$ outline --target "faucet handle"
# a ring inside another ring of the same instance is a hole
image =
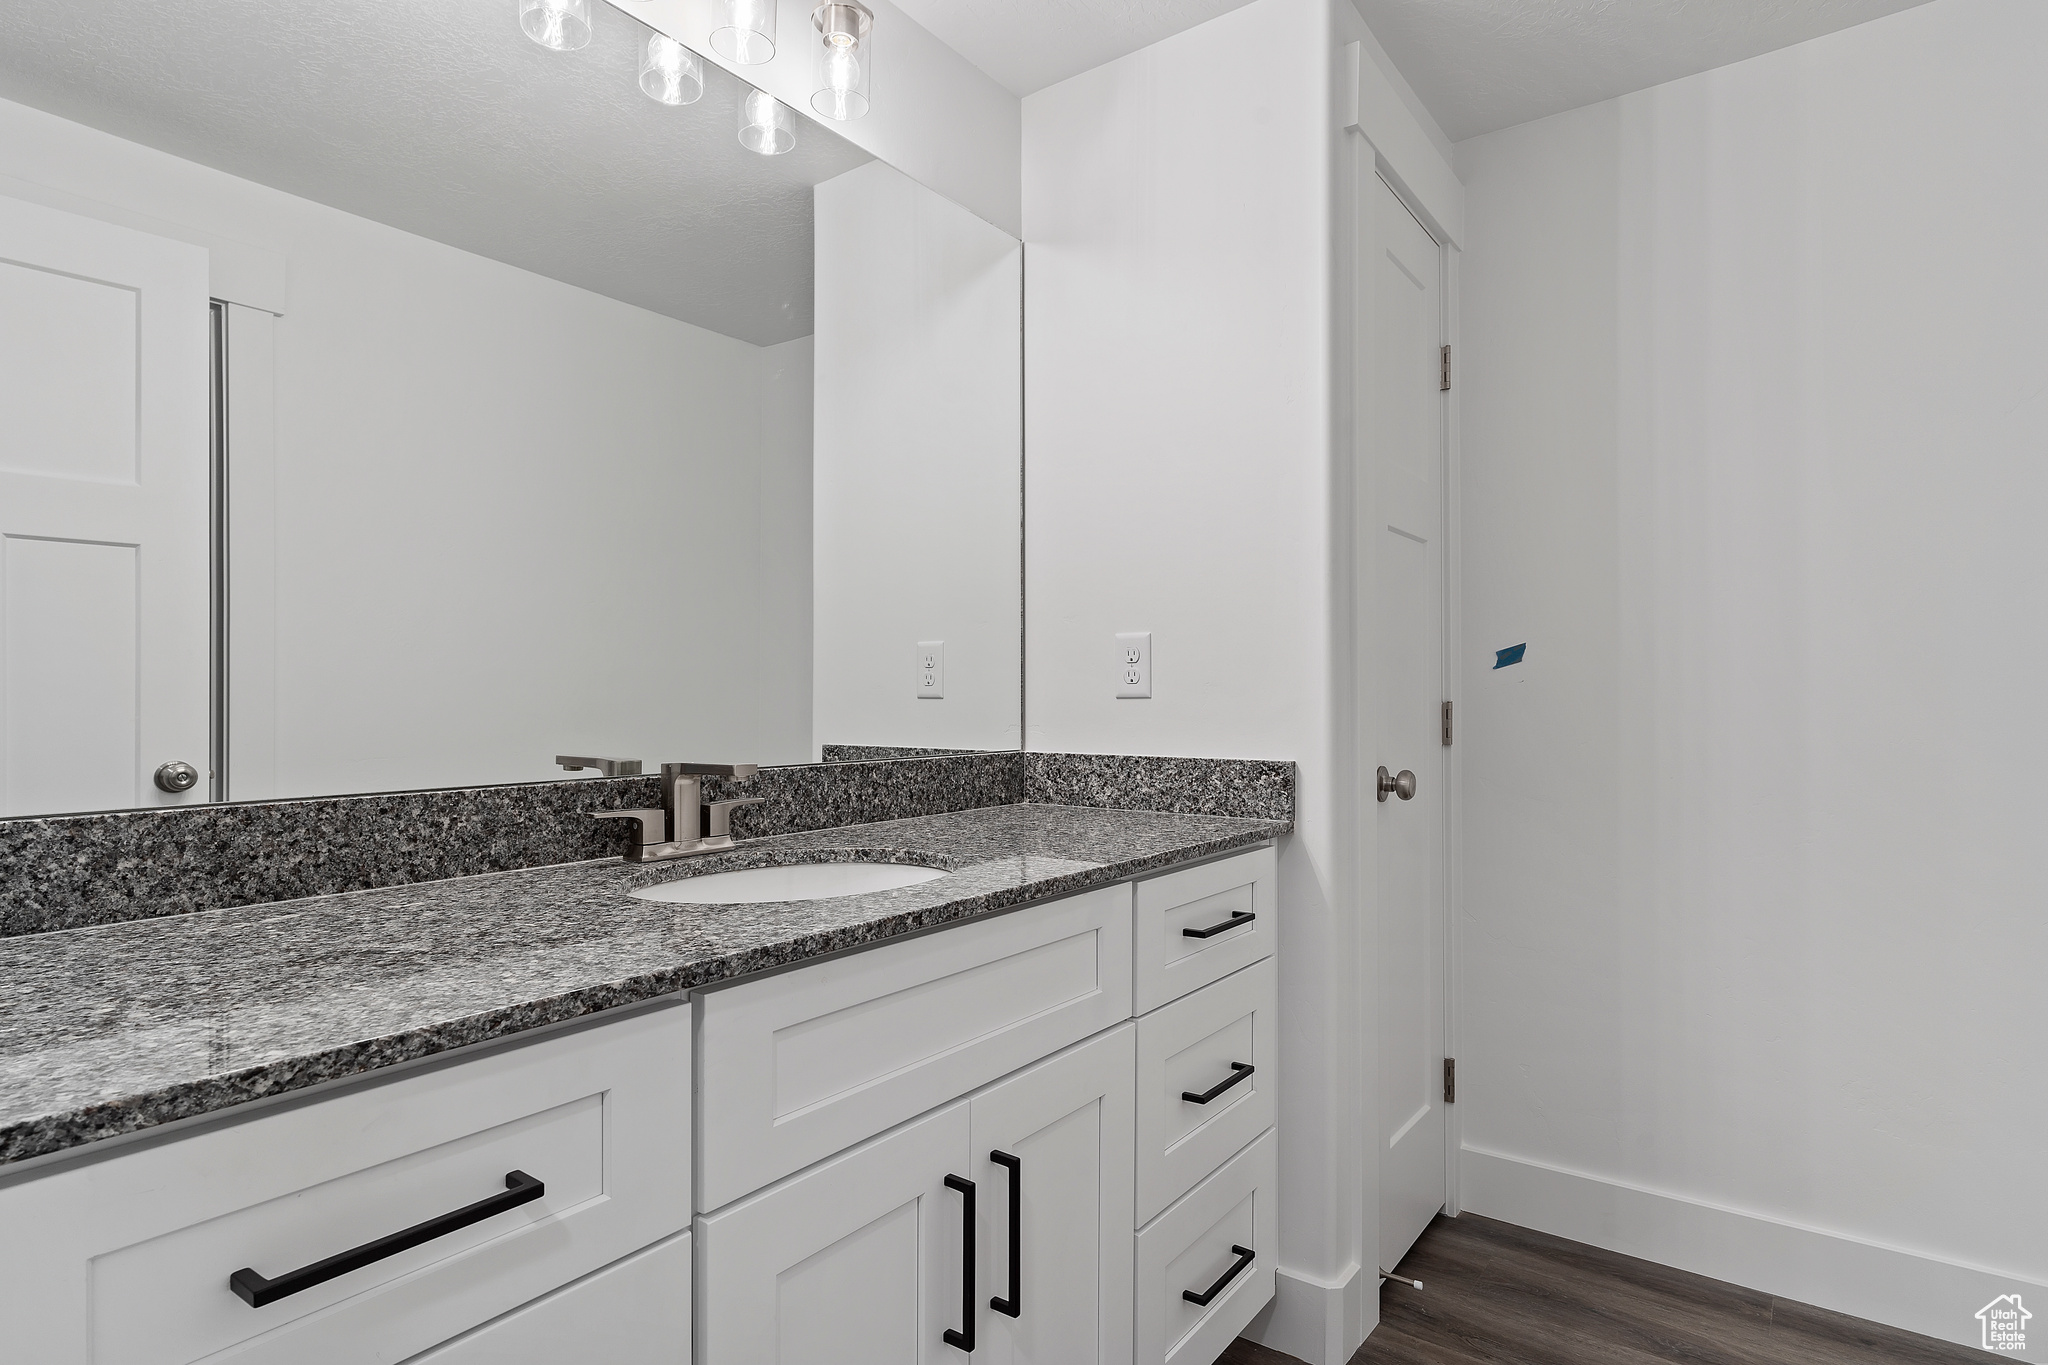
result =
[[[602,819],[635,820],[639,823],[638,846],[645,847],[662,843],[666,837],[666,812],[659,808],[593,812],[593,818]]]
[[[733,807],[767,803],[765,797],[746,797],[706,803],[706,809],[709,813],[708,838],[730,837],[730,812]]]
[[[559,755],[554,760],[563,770],[572,772],[587,769],[594,769],[605,777],[636,776],[642,773],[642,760],[599,757],[587,757]]]

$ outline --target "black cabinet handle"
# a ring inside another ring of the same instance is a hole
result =
[[[229,1285],[236,1294],[253,1307],[261,1307],[543,1197],[546,1190],[544,1182],[516,1169],[505,1174],[506,1191],[272,1279],[248,1267],[235,1271],[229,1278]]]
[[[975,1349],[976,1313],[974,1299],[975,1265],[975,1182],[949,1173],[944,1178],[944,1185],[961,1193],[963,1213],[962,1238],[962,1311],[964,1330],[944,1329],[943,1342],[971,1355]]]
[[[1255,920],[1257,915],[1253,912],[1236,912],[1223,921],[1205,928],[1184,928],[1182,932],[1184,936],[1197,939],[1207,939]]]
[[[1229,1064],[1233,1070],[1231,1075],[1205,1092],[1182,1091],[1182,1101],[1206,1106],[1232,1087],[1254,1074],[1255,1066],[1234,1061]]]
[[[1021,1160],[1017,1156],[993,1149],[990,1153],[991,1161],[1008,1169],[1010,1177],[1008,1245],[1009,1267],[1009,1292],[1007,1297],[995,1296],[990,1301],[993,1310],[1014,1318],[1021,1316]]]
[[[1242,1272],[1252,1264],[1256,1254],[1252,1249],[1239,1245],[1233,1245],[1231,1250],[1239,1258],[1226,1272],[1205,1291],[1198,1293],[1192,1290],[1183,1290],[1183,1298],[1194,1305],[1206,1307]]]

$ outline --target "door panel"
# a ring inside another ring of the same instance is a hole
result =
[[[139,687],[137,648],[138,546],[46,539],[10,535],[0,540],[0,653],[4,666],[6,814],[118,807],[133,804],[135,757],[139,740],[135,702]]]
[[[910,1365],[961,1360],[962,1354],[943,1342],[944,1330],[962,1326],[963,1197],[944,1183],[949,1174],[967,1175],[970,1164],[968,1105],[961,1101],[696,1222],[698,1365]]]
[[[978,1189],[979,1338],[974,1360],[1008,1365],[1128,1365],[1132,1352],[1134,1027],[1128,1024],[1001,1083],[971,1102],[972,1139]],[[990,1300],[1010,1295],[1010,1197],[1014,1180],[1020,1207],[1016,1316],[997,1310]],[[993,1151],[1017,1159],[1015,1171],[992,1158]]]
[[[204,770],[209,755],[208,255],[200,248],[19,201],[0,200],[0,580],[0,816],[204,801],[205,785],[177,796],[156,790],[150,776],[161,763],[184,760]]]
[[[1381,1118],[1381,1266],[1393,1267],[1445,1202],[1445,1118],[1442,1105],[1444,880],[1442,868],[1445,769],[1441,744],[1443,576],[1443,402],[1440,384],[1441,297],[1439,247],[1378,178],[1371,180],[1372,305],[1369,385],[1378,515],[1364,545],[1375,557],[1375,623],[1378,764],[1417,776],[1413,800],[1392,797],[1372,808],[1378,827],[1378,922],[1379,1110]]]
[[[79,278],[11,260],[0,262],[0,316],[16,320],[0,334],[0,411],[6,412],[7,436],[0,444],[0,470],[60,479],[135,484],[138,470],[136,393],[140,376],[138,292],[109,280]]]

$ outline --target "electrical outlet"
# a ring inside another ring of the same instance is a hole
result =
[[[917,644],[917,685],[916,696],[921,699],[942,699],[944,695],[945,673],[945,645],[943,641],[922,641]]]
[[[1143,699],[1152,697],[1152,638],[1149,632],[1121,633],[1116,635],[1116,697],[1120,699]]]

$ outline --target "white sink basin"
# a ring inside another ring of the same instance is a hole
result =
[[[902,863],[811,863],[740,870],[689,877],[633,891],[633,897],[664,902],[706,905],[729,905],[828,899],[917,885],[948,874],[940,870]]]

